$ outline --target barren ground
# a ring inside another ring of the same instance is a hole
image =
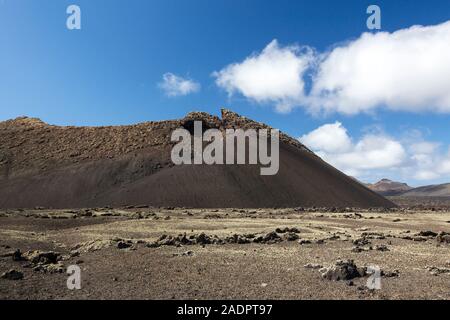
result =
[[[450,243],[438,243],[436,235],[418,235],[420,231],[450,232],[450,211],[436,211],[401,210],[392,212],[360,211],[338,212],[317,212],[288,209],[256,209],[252,210],[228,209],[166,209],[144,208],[116,209],[103,208],[87,210],[48,210],[0,211],[0,275],[12,269],[23,273],[23,280],[0,279],[0,299],[450,299]],[[337,259],[353,259],[357,266],[378,266],[385,272],[395,272],[395,276],[382,276],[380,290],[370,290],[365,286],[367,277],[338,281],[324,279],[318,269],[305,268],[305,264],[317,264],[325,267],[333,265]],[[62,255],[60,263],[64,268],[77,263],[81,269],[81,290],[68,290],[66,284],[67,274],[36,269],[29,261],[13,261],[11,253],[18,249],[23,253],[30,250],[53,251]],[[195,244],[171,245],[167,238],[159,241],[160,247],[153,244],[163,235],[177,237],[186,233],[186,240],[192,235],[195,240],[203,232],[214,244]],[[278,232],[274,241],[252,241],[257,238],[284,227],[297,228],[299,232]],[[353,241],[362,238],[366,240],[365,244],[359,244],[360,252],[356,252]],[[235,238],[251,243],[232,243],[230,236],[237,234]],[[312,243],[299,244],[299,240],[308,240]]]

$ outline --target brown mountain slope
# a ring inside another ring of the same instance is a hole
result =
[[[384,196],[388,196],[399,195],[412,189],[414,189],[405,183],[398,182],[387,179],[383,179],[373,184],[367,184],[367,187],[372,190]]]
[[[402,193],[401,196],[422,197],[450,197],[450,185],[448,182],[447,184],[433,185],[418,187]]]
[[[229,128],[255,128],[268,127],[223,109],[222,119],[203,113],[191,113],[185,119],[157,122],[150,122],[129,126],[105,127],[62,127],[48,125],[37,119],[21,118],[0,123],[0,207],[5,208],[40,206],[58,208],[147,204],[157,206],[215,207],[280,207],[315,206],[393,207],[392,203],[327,164],[297,141],[283,134],[280,139],[280,170],[276,176],[260,176],[259,166],[249,165],[192,165],[174,166],[170,160],[170,151],[173,145],[170,141],[171,132],[178,127],[190,128],[193,120],[202,120],[205,127],[222,129]]]

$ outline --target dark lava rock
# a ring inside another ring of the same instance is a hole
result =
[[[15,261],[21,261],[25,259],[22,256],[22,254],[20,250],[21,249],[17,249],[12,255],[12,260]]]
[[[211,238],[207,235],[205,233],[201,233],[201,234],[197,236],[195,240],[197,244],[203,244],[203,245],[207,244],[211,244]]]
[[[234,235],[225,239],[225,242],[230,243],[242,244],[246,244],[252,242],[252,237],[247,237],[246,235],[242,235],[234,234]]]
[[[320,270],[321,274],[324,279],[336,281],[343,280],[350,280],[359,277],[363,277],[366,273],[366,269],[357,267],[353,260],[337,260],[335,265]]]
[[[13,269],[4,273],[0,276],[2,279],[15,280],[19,280],[23,279],[23,273]]]
[[[386,237],[383,233],[377,232],[363,232],[361,235],[362,238],[371,239],[379,239],[381,240],[386,238]]]
[[[132,244],[124,241],[119,241],[117,244],[117,248],[120,249],[124,249],[129,248],[133,245]]]
[[[51,251],[45,252],[37,250],[35,251],[30,251],[26,252],[21,256],[25,259],[29,261],[34,264],[52,264],[56,263],[61,259],[61,255],[58,253]]]
[[[450,233],[442,232],[441,232],[437,235],[436,240],[439,243],[450,243]]]
[[[287,241],[294,241],[299,239],[299,237],[297,233],[291,232],[289,232],[283,235],[283,239]]]
[[[355,247],[352,247],[351,251],[357,253],[359,253],[365,251],[369,251],[369,249],[363,247],[357,246],[353,246]]]
[[[375,248],[375,250],[380,251],[384,251],[382,252],[386,251],[390,251],[388,247],[385,245],[376,245]]]
[[[187,252],[178,253],[174,253],[173,255],[174,257],[177,256],[192,256],[194,255],[193,251],[185,251]]]
[[[422,231],[418,233],[418,236],[429,237],[436,237],[438,234],[436,232],[430,231]]]
[[[382,269],[381,274],[381,276],[386,277],[397,277],[399,276],[399,272],[398,270],[388,271],[383,271]]]
[[[275,232],[270,232],[264,236],[263,237],[263,242],[268,243],[273,243],[280,242],[282,240],[280,236]]]
[[[442,274],[450,274],[450,268],[442,268],[434,266],[431,266],[427,267],[428,270],[431,274],[436,276]]]
[[[275,232],[278,233],[286,233],[290,232],[291,233],[300,233],[300,230],[299,229],[294,227],[290,228],[288,227],[284,227],[286,228],[276,228]]]
[[[304,268],[311,269],[322,269],[323,267],[322,265],[313,263],[309,263],[305,265],[304,264]]]
[[[370,244],[370,241],[368,240],[364,237],[362,238],[360,238],[353,240],[353,244],[357,246],[361,246]]]

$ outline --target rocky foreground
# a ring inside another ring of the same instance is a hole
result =
[[[450,299],[450,212],[445,210],[390,209],[384,211],[348,209],[197,209],[169,208],[159,209],[144,206],[117,209],[105,208],[74,210],[12,210],[0,212],[0,299],[301,299]],[[67,268],[72,265],[81,267],[81,290],[67,289]],[[380,271],[380,289],[369,288],[366,283],[375,267]]]

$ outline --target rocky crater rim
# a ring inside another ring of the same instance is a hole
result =
[[[159,128],[166,123],[168,128],[185,127],[183,128],[192,129],[194,121],[202,121],[204,131],[205,130],[213,128],[221,130],[232,129],[274,129],[265,124],[240,115],[226,108],[221,108],[221,118],[206,112],[197,111],[189,112],[184,118],[171,120],[150,121],[127,125],[105,126],[66,126],[52,125],[45,122],[38,118],[23,116],[13,119],[0,122],[0,129],[23,127],[31,129],[36,128],[81,129],[87,129],[91,130],[109,128],[128,128],[148,126],[155,126]],[[297,140],[280,131],[280,140],[283,142],[309,152],[313,152]]]

